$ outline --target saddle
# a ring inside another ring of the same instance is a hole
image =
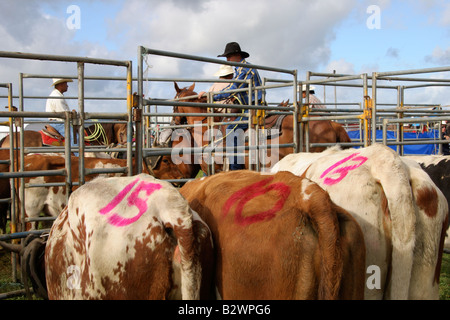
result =
[[[43,145],[52,146],[64,146],[65,144],[65,137],[60,134],[55,128],[48,124],[44,128],[39,131],[41,135]],[[76,133],[78,129],[75,127],[73,128],[74,132],[74,137],[75,137],[74,141],[76,142]],[[89,143],[85,142],[86,145],[89,145]],[[85,135],[86,137],[87,133],[85,130]]]
[[[172,147],[171,135],[173,131],[173,129],[165,129],[161,131],[161,132],[158,140],[153,141],[152,147],[161,147],[163,148]],[[158,155],[156,156],[148,156],[144,157],[144,162],[147,167],[148,171],[153,175],[153,171],[156,167],[163,156],[162,155]]]
[[[39,131],[41,133],[42,141],[44,145],[55,146],[64,146],[64,143],[65,139],[56,129],[49,125],[45,125],[45,126],[46,127]]]
[[[267,130],[267,139],[273,139],[278,137],[282,132],[282,123],[286,115],[269,115],[271,116],[267,116],[264,120],[265,129]]]
[[[264,126],[267,133],[266,139],[275,139],[279,137],[281,135],[282,131],[282,122],[286,115],[272,115],[265,118],[265,124]],[[248,130],[246,130],[245,133],[245,142],[249,142]]]

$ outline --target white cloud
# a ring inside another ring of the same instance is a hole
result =
[[[384,20],[386,10],[393,6],[390,0],[370,1],[345,0],[341,1],[271,0],[250,1],[246,0],[196,0],[192,1],[178,0],[156,1],[124,0],[122,8],[93,25],[104,30],[105,39],[77,40],[81,34],[67,28],[65,20],[67,16],[66,9],[70,4],[79,4],[82,9],[82,33],[87,30],[87,17],[96,17],[95,13],[89,12],[85,3],[94,3],[89,0],[70,1],[36,0],[0,2],[0,37],[2,41],[2,50],[126,60],[133,60],[133,75],[136,76],[137,65],[136,61],[138,45],[156,49],[214,58],[222,52],[227,42],[238,41],[243,49],[250,53],[249,62],[256,64],[298,70],[300,80],[304,79],[306,71],[324,70],[328,72],[351,74],[378,71],[380,61],[355,62],[343,54],[341,59],[332,58],[331,45],[336,38],[336,32],[343,22],[359,27],[364,27],[367,16],[366,8],[372,4],[380,6]],[[209,64],[151,55],[149,59],[149,77],[212,78],[219,65]],[[76,64],[6,59],[0,58],[0,82],[13,82],[16,95],[18,72],[46,74],[76,74]],[[123,84],[118,82],[108,83],[90,81],[86,87],[86,96],[117,96],[123,93]],[[174,95],[173,83],[163,84],[147,83],[144,87],[145,94],[152,97],[170,98]],[[122,68],[109,68],[93,65],[86,65],[86,75],[126,76]],[[48,80],[28,80],[25,92],[31,95],[47,95],[49,90]],[[441,1],[433,1],[433,5],[427,5],[427,13],[437,7],[442,9],[437,21],[442,25],[448,25],[450,20],[450,5],[443,6]],[[449,49],[441,46],[435,48],[428,61],[438,64],[449,64]],[[91,111],[116,110],[108,104],[95,101],[88,104]],[[26,106],[38,111],[43,111],[44,101],[29,101]],[[67,94],[77,95],[77,86],[73,83]],[[196,91],[207,89],[207,84],[197,83]],[[279,74],[260,72],[264,76],[277,78]],[[283,91],[273,97],[289,98]],[[119,9],[121,0],[114,0],[114,7]],[[48,13],[43,11],[42,3],[51,8]],[[397,48],[387,53],[395,57]],[[379,54],[386,55],[387,47]],[[111,2],[103,1],[106,5]]]
[[[326,70],[327,73],[333,73],[334,71],[338,74],[345,74],[354,75],[355,73],[354,65],[351,63],[343,59],[341,59],[336,61],[332,61],[327,65]]]
[[[429,62],[439,65],[446,66],[450,65],[450,46],[446,49],[442,49],[440,46],[436,46],[431,55],[426,56],[425,59],[428,63]]]
[[[25,1],[0,1],[0,37],[2,41],[2,51],[45,54],[52,55],[83,56],[114,59],[115,52],[109,52],[102,42],[95,43],[87,41],[78,42],[74,40],[77,31],[69,29],[66,24],[67,17],[66,8],[70,3],[56,2],[50,0],[46,1],[29,0]],[[53,62],[34,60],[0,58],[0,83],[13,83],[13,94],[18,96],[18,83],[19,73],[50,75],[70,75],[74,76],[78,73],[76,63]],[[24,79],[24,95],[29,96],[46,96],[51,92],[50,79],[42,79],[38,80]],[[119,91],[117,82],[111,85],[94,81],[88,81],[84,96],[94,96],[103,94],[103,96],[116,96]],[[85,75],[118,75],[112,68],[106,69],[96,65],[88,64],[85,68]],[[25,111],[45,111],[45,100],[39,99],[25,99]],[[97,105],[85,110],[90,111],[110,110],[111,103],[102,103],[98,101],[93,103],[87,101],[87,105]],[[60,14],[52,15],[41,10],[43,4],[49,4]],[[70,85],[66,96],[76,96],[78,92],[76,81]],[[77,100],[69,100],[69,105],[77,109]],[[4,95],[7,93],[1,90],[0,95]],[[126,72],[121,72],[120,76],[125,76]],[[13,104],[18,104],[16,99]]]
[[[440,21],[440,23],[444,26],[450,26],[450,3],[446,3],[442,11],[442,15]]]
[[[291,69],[311,69],[327,62],[330,56],[329,43],[334,37],[334,29],[351,10],[355,1],[349,0],[339,2],[331,1],[312,2],[308,1],[291,1],[283,0],[275,2],[266,0],[257,2],[242,0],[219,1],[213,0],[192,4],[179,1],[166,1],[162,2],[131,0],[117,18],[117,26],[127,25],[127,40],[123,48],[133,55],[137,45],[143,45],[152,48],[203,56],[215,57],[222,52],[227,42],[236,41],[240,43],[242,49],[250,53],[249,61],[256,64],[274,66]],[[135,19],[141,12],[148,12],[147,19]]]

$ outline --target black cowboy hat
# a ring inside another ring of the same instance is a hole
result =
[[[249,55],[247,52],[241,51],[241,49],[238,43],[236,42],[231,42],[226,45],[226,46],[223,54],[217,56],[220,57],[225,57],[231,54],[237,53],[241,54],[242,58],[246,58],[250,56]]]

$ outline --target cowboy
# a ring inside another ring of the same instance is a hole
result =
[[[219,69],[214,75],[215,76],[222,80],[229,80],[233,79],[234,75],[234,70],[231,66],[225,65],[221,65]],[[214,92],[216,93],[221,91],[225,88],[230,85],[230,82],[216,82],[210,87],[208,91],[210,92]],[[216,101],[216,103],[223,104],[233,104],[233,102],[231,98],[227,98],[229,99],[219,100],[221,101]],[[222,113],[227,112],[227,109],[222,108],[214,110],[217,112],[221,112]]]
[[[262,90],[257,90],[257,100],[256,102],[254,94],[249,100],[248,91],[246,90],[239,92],[224,92],[228,90],[244,89],[249,87],[247,82],[240,83],[234,82],[224,88],[221,93],[213,96],[213,101],[218,101],[234,97],[236,103],[243,105],[256,104],[256,103],[261,104],[262,98]],[[228,137],[234,138],[232,142],[235,148],[237,145],[244,146],[244,133],[248,128],[248,117],[240,116],[234,121],[245,121],[245,123],[231,124],[227,127],[227,145],[229,145]],[[248,63],[245,59],[249,57],[248,53],[241,50],[240,45],[236,42],[231,42],[226,45],[224,52],[217,57],[226,57],[227,61],[248,64]],[[246,67],[235,67],[235,71],[233,80],[251,80],[253,88],[263,85],[261,79],[257,70]],[[230,170],[234,170],[245,169],[244,158],[235,156],[230,159]],[[205,92],[200,92],[198,97],[201,97]],[[228,133],[233,130],[235,134],[229,135]],[[248,112],[248,110],[243,110],[244,114]]]
[[[53,81],[52,85],[54,88],[46,102],[46,112],[62,112],[71,111],[65,99],[63,94],[68,90],[68,82],[74,82],[70,79],[66,79],[56,78],[57,79],[52,79]],[[65,137],[65,127],[64,120],[56,118],[49,118],[50,121],[52,121],[52,127],[58,131],[61,136]],[[71,139],[71,146],[78,146],[78,143],[74,143],[74,137],[72,134]],[[78,155],[77,153],[74,155]]]
[[[233,79],[234,75],[234,71],[232,67],[228,65],[221,65],[219,69],[214,75],[215,76],[222,80],[229,80]],[[209,92],[217,92],[221,91],[225,88],[231,84],[228,82],[216,82],[210,87]],[[229,102],[229,99],[226,99],[222,100],[216,102],[218,103],[225,104]]]
[[[320,100],[315,95],[315,88],[314,86],[310,86],[309,89],[309,104],[311,109],[324,109],[325,107]],[[305,100],[306,97],[306,84],[302,85],[302,96]]]

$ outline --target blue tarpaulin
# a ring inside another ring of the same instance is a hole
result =
[[[420,144],[418,145],[404,145],[404,155],[415,155],[426,154],[424,155],[438,154],[439,148],[439,144]],[[439,139],[439,134],[438,130],[431,130],[424,132],[404,132],[404,141],[410,140],[425,139]],[[353,140],[360,140],[360,131],[348,131],[349,137]],[[395,131],[387,131],[387,139],[396,141],[397,134]],[[376,135],[377,140],[382,140],[383,136],[382,130],[377,130]],[[393,150],[397,151],[397,146],[393,145],[389,145]]]

